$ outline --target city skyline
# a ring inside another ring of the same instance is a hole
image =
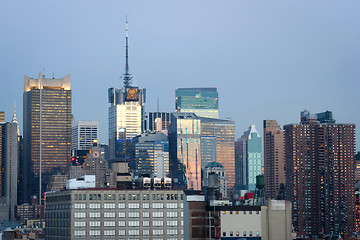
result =
[[[107,121],[107,88],[123,86],[120,77],[124,72],[125,54],[125,17],[127,13],[129,22],[129,58],[130,72],[135,75],[135,84],[147,89],[148,99],[145,108],[146,112],[155,111],[159,96],[161,113],[175,111],[175,89],[191,87],[218,87],[220,119],[230,117],[235,122],[237,139],[249,124],[260,126],[264,119],[276,119],[280,126],[297,121],[300,111],[306,109],[312,112],[332,111],[338,122],[359,124],[360,115],[349,106],[357,102],[356,91],[360,86],[357,78],[360,74],[355,64],[360,60],[360,49],[356,46],[360,39],[360,33],[355,24],[360,20],[356,10],[360,4],[354,1],[343,3],[330,2],[274,3],[256,3],[231,1],[227,3],[205,2],[173,4],[162,2],[137,4],[110,2],[104,3],[90,3],[83,6],[84,2],[71,3],[67,1],[60,3],[34,2],[21,4],[2,2],[0,9],[0,26],[7,34],[0,40],[2,53],[0,68],[3,86],[0,96],[0,111],[5,111],[6,122],[11,120],[14,98],[22,135],[23,131],[22,100],[23,74],[35,78],[41,70],[46,76],[58,78],[72,73],[73,113],[77,120],[99,121],[99,141],[107,143],[108,130]],[[42,15],[32,15],[34,9],[41,9]],[[87,13],[79,13],[80,5]],[[59,17],[66,14],[66,19]],[[252,98],[256,92],[257,98]]]

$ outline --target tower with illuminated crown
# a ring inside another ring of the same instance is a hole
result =
[[[146,90],[132,84],[133,75],[129,73],[128,54],[128,24],[126,21],[126,55],[125,72],[122,77],[123,83],[123,88],[108,88],[108,97],[110,105],[109,110],[109,158],[111,162],[117,160],[127,160],[128,156],[126,149],[133,137],[141,134],[144,130],[145,125],[144,122],[144,107],[146,92]]]

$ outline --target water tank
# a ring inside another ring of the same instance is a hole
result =
[[[154,188],[161,188],[162,187],[162,183],[161,178],[154,178]]]
[[[265,186],[264,179],[264,175],[257,175],[256,178],[256,188],[259,189],[263,189]]]
[[[219,188],[219,185],[218,174],[211,172],[213,173],[209,173],[208,178],[208,187],[211,188]]]
[[[151,179],[147,177],[144,177],[143,180],[143,187],[146,188],[150,188],[151,186]]]
[[[164,187],[167,188],[171,188],[172,186],[172,179],[170,178],[164,178]]]

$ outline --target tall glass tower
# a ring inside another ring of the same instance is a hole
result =
[[[41,193],[45,190],[51,175],[59,173],[64,173],[69,167],[71,160],[71,140],[72,136],[71,127],[71,101],[70,74],[60,79],[47,78],[40,72],[38,79],[34,79],[24,75],[23,115],[24,121],[23,131],[24,129],[24,167],[29,170],[24,181],[29,185],[23,189],[27,189],[27,194],[26,199],[30,199],[30,195],[39,194],[40,189],[39,184],[40,178],[42,187]]]
[[[179,88],[175,90],[176,112],[192,112],[200,117],[215,118],[219,118],[218,107],[218,95],[217,88]]]

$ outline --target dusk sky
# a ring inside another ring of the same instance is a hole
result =
[[[175,107],[174,98],[176,87],[217,87],[219,94],[219,110],[221,118],[229,118],[235,121],[237,139],[253,123],[262,136],[262,120],[275,118],[281,125],[300,122],[300,111],[305,109],[314,113],[331,110],[337,123],[354,123],[360,125],[359,97],[360,81],[360,0],[336,1],[316,1],[312,0],[298,1],[260,1],[245,0],[223,1],[147,1],[143,0],[131,1],[112,0],[100,1],[79,0],[43,1],[0,1],[0,111],[5,111],[6,121],[11,121],[15,99],[18,118],[22,127],[22,103],[24,74],[36,79],[40,71],[44,71],[47,77],[61,78],[70,73],[72,87],[72,112],[77,120],[94,120],[100,123],[100,142],[108,143],[108,107],[107,88],[123,86],[120,77],[124,73],[125,55],[125,28],[126,14],[129,22],[129,61],[130,71],[135,77],[135,85],[148,89],[145,111],[156,111],[157,97],[160,101],[160,111],[173,111]],[[360,135],[357,129],[357,140]]]

